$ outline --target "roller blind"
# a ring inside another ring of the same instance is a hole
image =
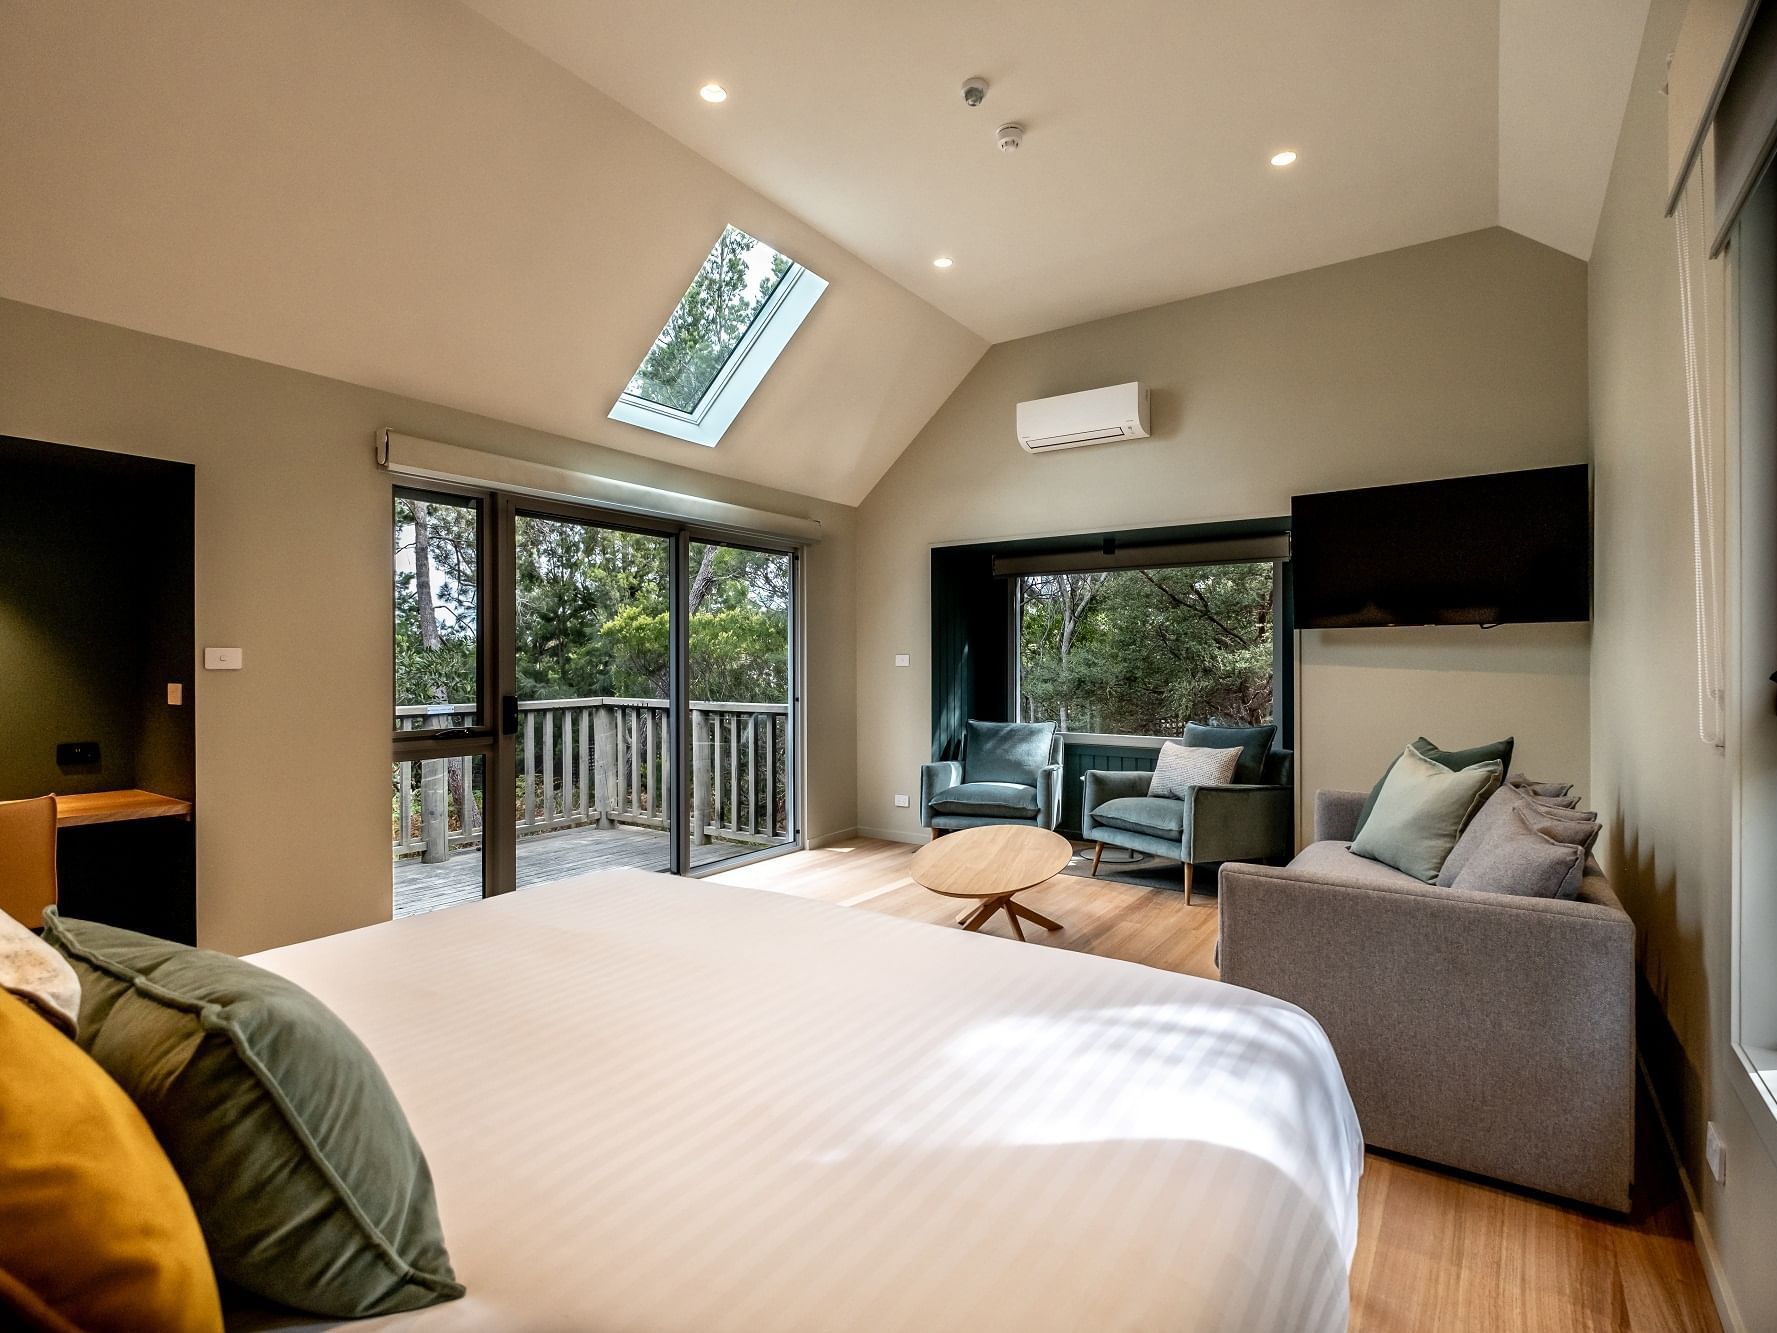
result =
[[[1713,170],[1713,226],[1710,255],[1719,254],[1727,242],[1729,233],[1768,163],[1777,140],[1777,5],[1764,5],[1755,14],[1722,93],[1712,124]]]
[[[1046,552],[994,557],[991,571],[998,578],[1038,574],[1081,573],[1109,570],[1287,560],[1290,554],[1290,538],[1286,535],[1257,535],[1159,544],[1117,544],[1107,550]]]
[[[1670,215],[1703,149],[1708,132],[1759,0],[1690,0],[1669,62],[1667,83],[1669,168],[1667,211]]]
[[[739,505],[413,437],[385,429],[377,433],[377,463],[392,474],[412,480],[498,490],[523,495],[591,504],[612,511],[718,529],[730,535],[809,545],[822,539],[822,527],[818,520]]]

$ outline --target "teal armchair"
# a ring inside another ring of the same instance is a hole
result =
[[[1054,723],[1001,723],[969,721],[966,726],[962,760],[923,764],[920,782],[920,826],[931,829],[935,838],[950,830],[986,825],[1026,823],[1053,830],[1060,816],[1061,770],[1058,754],[1060,742]]]
[[[1082,837],[1095,843],[1093,874],[1106,844],[1183,862],[1183,884],[1190,901],[1194,865],[1238,861],[1251,862],[1286,861],[1293,853],[1293,752],[1273,748],[1264,755],[1258,782],[1187,788],[1183,799],[1148,796],[1152,774],[1145,771],[1088,771],[1083,778]]]

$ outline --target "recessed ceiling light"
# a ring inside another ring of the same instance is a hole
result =
[[[954,260],[948,256],[938,256],[932,262],[934,267],[940,269],[948,269],[953,266]]]
[[[1292,150],[1283,150],[1273,155],[1270,159],[1270,163],[1275,167],[1286,167],[1294,163],[1297,159],[1297,153]]]
[[[700,97],[707,102],[714,104],[724,102],[728,95],[724,87],[717,83],[711,82],[702,86],[699,91]]]

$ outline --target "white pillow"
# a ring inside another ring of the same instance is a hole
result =
[[[1187,788],[1229,784],[1242,751],[1239,746],[1224,748],[1194,747],[1167,740],[1162,746],[1149,788],[1149,796],[1183,800]]]

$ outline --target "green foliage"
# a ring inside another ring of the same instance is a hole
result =
[[[464,505],[414,501],[399,496],[395,502],[395,673],[397,706],[474,701],[476,693],[477,579],[476,510]],[[426,551],[436,642],[426,644],[421,617],[417,529],[422,519],[428,531]]]
[[[517,684],[521,700],[601,697],[667,698],[670,681],[669,617],[670,542],[662,537],[534,517],[520,517],[516,533]],[[698,544],[691,548],[693,611],[691,622],[692,697],[698,701],[781,702],[787,699],[789,672],[789,559],[785,555]],[[395,659],[397,703],[470,702],[476,685],[475,512],[467,507],[424,503],[436,643],[427,647],[421,623],[414,501],[396,500]]]
[[[631,394],[688,413],[694,411],[742,336],[773,293],[791,261],[773,251],[770,271],[753,291],[749,258],[761,243],[730,225],[724,230],[627,388]]]
[[[1136,735],[1178,735],[1191,720],[1249,724],[1271,720],[1274,659],[1272,631],[1273,567],[1264,563],[1029,577],[1022,581],[1020,673],[1022,717],[1057,721],[1070,730]]]

